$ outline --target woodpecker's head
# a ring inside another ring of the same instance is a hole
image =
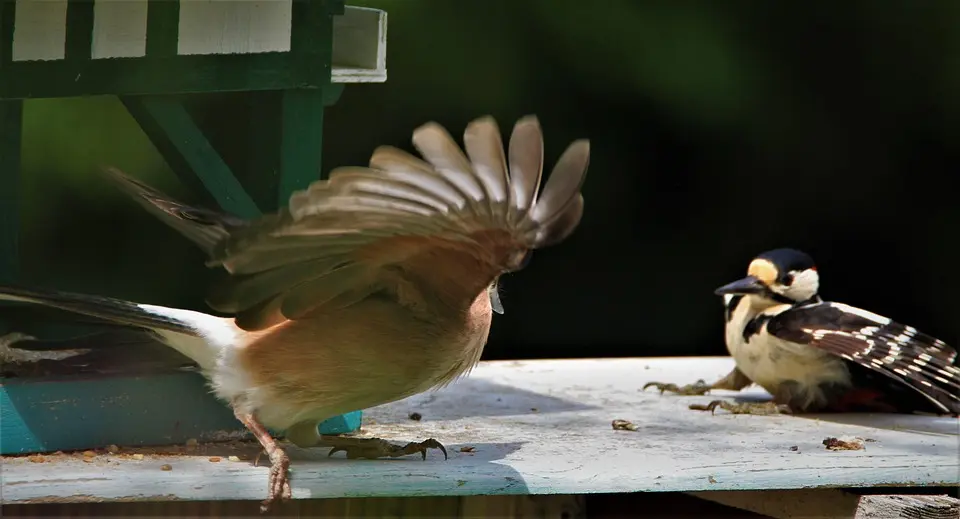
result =
[[[772,304],[790,304],[807,301],[817,296],[819,285],[819,277],[813,259],[806,253],[794,249],[782,248],[765,252],[754,258],[749,265],[746,277],[718,288],[715,293],[727,298],[739,295],[748,297]]]

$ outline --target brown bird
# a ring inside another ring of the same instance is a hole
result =
[[[231,276],[207,298],[212,309],[234,315],[228,319],[199,312],[93,296],[0,285],[0,299],[41,304],[148,330],[163,342],[194,360],[209,380],[214,393],[232,407],[237,418],[257,437],[272,462],[265,509],[291,494],[288,476],[289,459],[266,429],[284,430],[287,438],[300,447],[330,445],[352,457],[396,457],[444,447],[433,439],[401,446],[381,440],[318,435],[317,424],[336,415],[394,401],[447,384],[470,371],[478,362],[488,337],[493,311],[502,312],[497,294],[499,276],[525,267],[532,250],[561,242],[577,228],[584,208],[580,191],[589,161],[589,141],[576,140],[563,153],[539,196],[543,158],[542,132],[537,119],[531,115],[516,122],[506,156],[496,121],[486,116],[470,123],[464,133],[465,154],[442,126],[431,122],[414,130],[412,141],[425,160],[390,146],[376,148],[367,167],[343,167],[291,196],[287,209],[249,221],[181,203],[113,169],[109,175],[148,210],[201,247],[209,255],[208,266],[222,266]]]

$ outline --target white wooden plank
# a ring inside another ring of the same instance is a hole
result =
[[[262,1],[240,0],[189,0],[181,2],[179,17],[179,30],[178,53],[182,55],[205,54],[228,54],[290,51],[292,11],[292,0],[266,0]]]
[[[67,0],[16,0],[15,21],[13,36],[12,61],[55,60],[65,58],[66,20]]]
[[[386,58],[387,26],[387,13],[381,10],[346,5],[344,14],[333,18],[332,67],[331,81],[337,83],[385,82],[387,77]]]
[[[95,59],[126,57],[143,57],[146,53],[147,13],[148,9],[147,0],[96,0],[94,7],[94,21],[92,38],[91,57]]]
[[[443,389],[365,411],[363,434],[402,442],[433,437],[448,446],[449,460],[432,451],[425,462],[418,457],[384,460],[347,460],[340,454],[328,459],[326,449],[287,449],[293,460],[293,493],[296,498],[522,494],[575,494],[601,492],[751,490],[837,487],[947,485],[958,483],[960,438],[956,418],[912,416],[897,420],[909,430],[890,427],[891,421],[849,425],[842,417],[754,416],[690,411],[687,405],[720,396],[682,397],[639,391],[647,380],[682,383],[720,377],[733,367],[730,358],[680,359],[630,359],[482,362],[470,377]],[[209,455],[230,455],[230,447],[208,446],[195,455],[147,455],[140,461],[105,454],[87,463],[75,456],[54,456],[45,463],[32,463],[24,458],[4,458],[4,503],[72,500],[160,499],[222,500],[264,498],[268,468],[248,461],[211,463]],[[826,451],[821,443],[825,436],[873,438],[862,451]],[[627,419],[638,425],[637,432],[612,430],[612,419]],[[764,397],[762,390],[747,390],[747,396]],[[421,413],[422,421],[408,419],[410,412]]]

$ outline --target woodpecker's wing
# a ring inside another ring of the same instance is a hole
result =
[[[342,308],[384,288],[402,273],[405,282],[433,283],[438,293],[455,284],[467,293],[479,294],[500,272],[518,269],[527,251],[556,243],[568,237],[578,225],[584,206],[580,190],[589,161],[589,141],[575,140],[561,156],[539,196],[543,156],[542,133],[537,119],[531,115],[516,122],[506,155],[498,127],[493,119],[485,116],[468,124],[464,136],[466,156],[446,130],[432,122],[415,129],[412,141],[425,160],[387,145],[374,151],[368,167],[347,167],[334,170],[327,180],[318,181],[291,196],[288,208],[241,225],[219,221],[208,214],[185,223],[182,216],[195,214],[151,191],[140,202],[159,207],[155,213],[179,230],[209,251],[211,266],[222,266],[233,276],[207,300],[213,309],[236,314],[238,326],[250,330],[263,329],[290,319],[297,319],[321,307]],[[215,225],[214,232],[182,229],[186,225]]]
[[[884,317],[849,305],[831,302],[822,302],[792,308],[772,317],[766,326],[770,334],[787,341],[809,345],[824,350],[909,385],[946,412],[960,413],[960,367],[955,365],[957,352],[942,341]]]

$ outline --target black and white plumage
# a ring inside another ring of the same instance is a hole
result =
[[[679,388],[657,383],[647,384],[685,394],[702,394],[711,389],[740,390],[755,382],[772,394],[775,402],[795,412],[842,411],[925,412],[960,415],[960,369],[957,365],[957,351],[942,341],[885,317],[843,303],[823,301],[819,295],[819,276],[811,256],[793,249],[776,249],[758,255],[750,264],[746,277],[717,289],[715,293],[724,297],[725,337],[728,350],[736,362],[735,370],[711,386],[700,384]]]

